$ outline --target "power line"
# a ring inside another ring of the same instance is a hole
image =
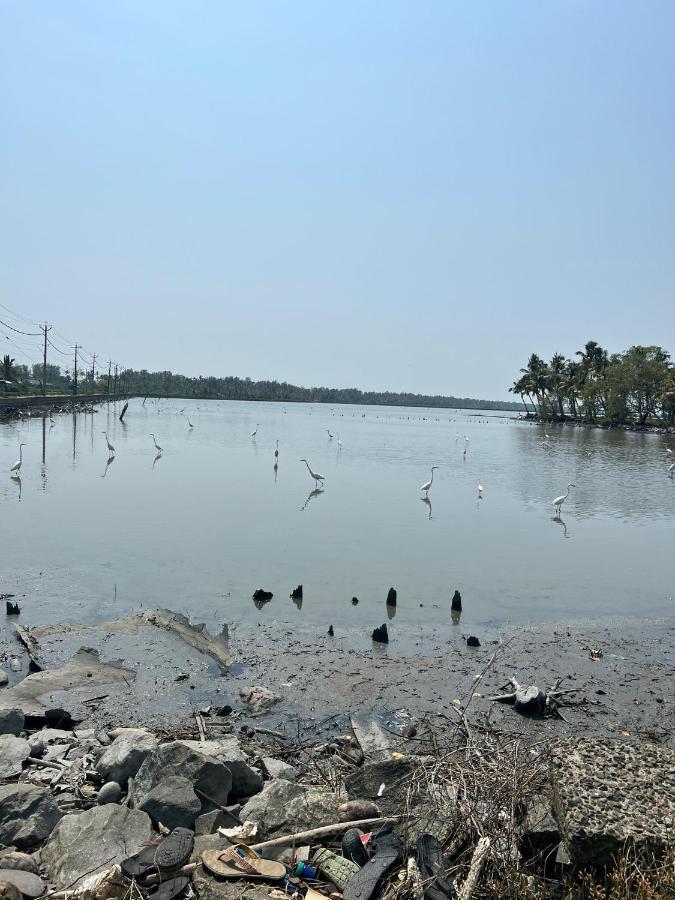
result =
[[[63,355],[64,356],[70,357],[72,352],[68,351],[64,351],[60,349],[54,344],[53,343],[50,338],[47,338],[47,341],[50,346],[59,353]]]
[[[17,319],[27,322],[34,326],[38,326],[38,323],[22,315],[15,312],[5,305],[0,302],[0,307],[10,314],[12,316]]]
[[[4,326],[17,333],[22,334],[28,336],[40,336],[41,333],[29,333],[15,328],[4,321],[0,320],[0,324]]]

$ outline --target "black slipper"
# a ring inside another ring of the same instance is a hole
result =
[[[341,845],[343,856],[362,867],[369,861],[369,856],[361,840],[363,832],[356,828],[351,828],[345,834],[342,839]]]
[[[417,862],[421,877],[425,887],[425,897],[430,900],[456,900],[457,894],[454,884],[450,878],[445,875],[446,866],[441,845],[435,836],[427,833],[419,834],[417,842]]]
[[[183,892],[189,883],[190,878],[183,876],[179,876],[167,880],[159,885],[158,889],[149,895],[154,900],[172,900]]]
[[[140,851],[128,858],[122,861],[120,865],[122,872],[126,877],[139,879],[155,870],[155,855],[158,848],[157,844],[151,844],[143,847]]]
[[[400,840],[389,831],[382,831],[372,837],[376,846],[375,853],[362,869],[349,880],[343,892],[343,900],[369,900],[375,890],[380,879],[386,875],[397,863],[401,857],[402,851]]]
[[[157,868],[161,871],[166,871],[180,868],[188,862],[192,854],[194,846],[194,832],[188,828],[177,827],[156,847],[154,861]]]

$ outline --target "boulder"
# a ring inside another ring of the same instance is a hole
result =
[[[281,695],[269,689],[262,686],[252,686],[240,689],[240,695],[244,701],[250,708],[253,715],[260,715],[266,712],[283,699]]]
[[[341,798],[329,790],[313,786],[302,786],[283,779],[276,779],[266,783],[262,791],[242,807],[239,816],[242,821],[252,821],[258,824],[257,840],[264,840],[276,834],[293,833],[337,822],[337,811]]]
[[[262,790],[263,782],[261,775],[250,767],[248,757],[241,747],[238,739],[234,734],[217,739],[202,741],[183,740],[179,742],[193,750],[216,759],[229,769],[232,777],[232,783],[230,791],[230,800],[237,800],[244,797],[248,798]]]
[[[561,740],[551,751],[554,810],[574,868],[601,868],[628,846],[638,854],[661,856],[671,842],[675,817],[675,751],[646,744],[637,746],[605,738]]]
[[[187,778],[191,783],[202,804],[201,811],[208,812],[220,805],[226,806],[232,784],[232,776],[228,768],[216,759],[194,749],[184,742],[176,741],[161,746],[149,753],[134,779],[130,792],[132,806],[138,807],[153,788],[166,778],[177,775]]]
[[[0,779],[7,779],[20,775],[23,769],[23,764],[30,754],[30,747],[27,740],[8,734],[0,734]]]
[[[120,786],[125,787],[129,778],[134,778],[148,754],[158,746],[158,742],[155,736],[144,730],[132,728],[124,730],[103,753],[96,764],[97,771],[107,781],[116,781]]]
[[[81,880],[106,869],[139,851],[154,836],[149,816],[141,810],[131,810],[125,807],[110,804],[94,807],[84,812],[63,817],[54,830],[41,852],[41,862],[58,888],[76,887]]]
[[[2,669],[0,669],[0,687],[3,687],[7,685],[9,679],[7,673]]]
[[[0,896],[5,900],[22,900],[22,895],[20,890],[13,884],[0,881]]]
[[[0,844],[12,845],[21,850],[33,848],[43,841],[52,831],[63,815],[49,791],[44,788],[27,784],[8,784],[0,787]]]
[[[182,827],[194,830],[195,818],[199,815],[201,808],[201,802],[193,790],[192,784],[186,777],[175,775],[164,779],[145,795],[142,801],[137,808],[141,809],[149,815],[155,824],[160,824],[171,830],[177,827]]]
[[[552,813],[550,801],[544,795],[535,795],[528,800],[525,815],[520,827],[519,844],[518,848],[522,856],[526,859],[538,858],[542,863],[544,868],[552,872],[557,848],[560,843],[560,832],[556,821]]]
[[[0,852],[0,868],[7,870],[18,870],[30,872],[36,875],[39,875],[39,868],[34,858],[28,854],[18,851],[8,850]]]
[[[287,781],[295,782],[299,775],[298,769],[283,761],[269,757],[263,757],[262,763],[269,777],[273,779],[281,778]]]
[[[235,826],[236,822],[235,818],[227,815],[224,811],[217,809],[213,811],[196,817],[194,829],[197,836],[215,834],[220,827],[227,828],[231,828]],[[232,810],[238,810],[239,806],[232,806]]]
[[[340,805],[338,809],[338,821],[343,822],[357,821],[364,819],[381,817],[382,813],[378,805],[372,801],[368,800],[350,800]]]
[[[46,885],[38,875],[24,870],[0,868],[0,884],[11,884],[18,889],[24,897],[35,898],[42,896],[46,890]]]
[[[98,805],[103,805],[111,803],[118,803],[122,795],[122,790],[120,785],[117,782],[111,781],[103,785],[98,792],[97,797],[97,801]]]
[[[11,735],[18,736],[24,728],[24,714],[21,709],[11,708],[6,709],[0,709],[0,735]]]

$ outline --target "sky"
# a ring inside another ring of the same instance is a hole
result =
[[[675,6],[670,0],[459,2],[266,2],[91,0],[0,0],[0,321],[31,332],[30,321],[54,324],[53,343],[64,351],[76,340],[91,352],[133,368],[285,380],[293,383],[503,399],[530,353],[571,355],[591,338],[615,352],[637,343],[675,347]],[[0,344],[22,363],[37,358],[38,339],[0,328]],[[67,358],[50,349],[50,361],[67,365]]]

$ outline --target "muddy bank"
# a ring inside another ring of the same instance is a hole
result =
[[[641,425],[636,423],[614,424],[608,424],[585,421],[534,416],[531,414],[515,416],[515,420],[538,425],[559,425],[572,427],[631,432],[671,436],[675,434],[675,426],[663,425]]]
[[[151,725],[158,728],[192,722],[196,710],[210,706],[249,711],[241,692],[254,685],[270,688],[281,696],[267,714],[268,727],[292,729],[295,722],[310,723],[359,711],[395,731],[401,727],[400,709],[412,720],[439,715],[455,722],[460,709],[476,727],[494,728],[534,738],[574,735],[620,737],[627,740],[651,740],[671,747],[675,738],[674,680],[675,676],[675,623],[628,620],[612,624],[504,630],[479,635],[480,647],[470,647],[454,627],[409,632],[406,639],[379,646],[367,634],[338,630],[333,637],[317,630],[293,631],[275,624],[237,628],[227,639],[184,625],[182,635],[148,613],[99,626],[62,625],[28,629],[22,626],[23,642],[10,619],[0,630],[0,668],[8,672],[9,686],[0,690],[0,706],[11,705],[10,691],[36,666],[52,672],[68,664],[82,647],[95,652],[97,661],[134,673],[105,683],[105,673],[69,692],[59,689],[38,700],[44,705],[66,706],[73,719],[87,725]],[[514,675],[522,685],[536,684],[543,691],[557,684],[564,692],[558,718],[528,719],[509,706],[490,701]],[[11,671],[10,658],[19,660],[21,671]]]

